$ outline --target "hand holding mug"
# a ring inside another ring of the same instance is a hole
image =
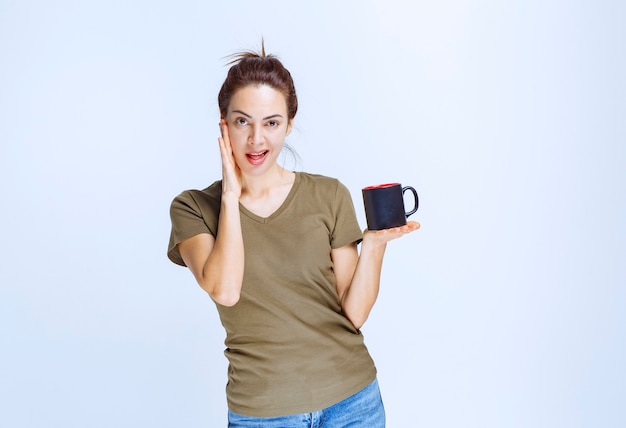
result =
[[[400,183],[389,183],[379,185],[364,187],[362,191],[367,222],[368,230],[381,230],[401,227],[407,225],[407,218],[418,210],[419,202],[418,196],[416,191],[413,187],[409,186],[402,187]],[[414,206],[409,212],[405,211],[404,200],[404,193],[408,190],[413,194],[414,200]]]
[[[407,234],[417,230],[421,227],[420,223],[413,221],[408,221],[405,225],[397,227],[385,229],[377,230],[365,230],[363,240],[365,241],[369,241],[373,243],[378,243],[383,244]]]

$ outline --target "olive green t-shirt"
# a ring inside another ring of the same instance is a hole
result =
[[[232,308],[216,304],[223,325],[226,331],[225,354],[229,361],[227,396],[229,410],[250,416],[265,417],[312,412],[330,406],[356,393],[375,379],[376,368],[364,344],[362,335],[343,314],[336,290],[336,283],[330,251],[359,240],[362,236],[349,191],[336,179],[297,171],[292,188],[283,204],[268,218],[259,217],[240,204],[241,221],[245,252],[245,270],[240,300]],[[206,189],[185,191],[175,198],[171,206],[172,231],[167,255],[173,262],[185,266],[177,247],[178,242],[200,233],[209,233],[217,237],[222,182],[218,181]]]

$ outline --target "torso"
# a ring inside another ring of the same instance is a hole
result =
[[[364,343],[363,336],[343,314],[336,289],[336,282],[330,251],[362,238],[348,189],[335,179],[312,174],[297,173],[281,175],[289,179],[271,188],[279,190],[268,199],[269,204],[256,206],[251,199],[243,201],[261,214],[270,214],[263,218],[241,205],[241,223],[245,254],[245,269],[241,297],[237,304],[231,307],[216,305],[226,333],[225,354],[229,361],[228,382],[226,387],[229,409],[237,413],[261,417],[310,412],[332,405],[359,391],[376,379],[376,368]],[[173,221],[180,236],[190,236],[194,233],[210,233],[217,237],[222,191],[221,182],[216,182],[205,190],[183,192],[176,200]]]

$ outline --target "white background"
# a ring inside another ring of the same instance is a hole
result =
[[[388,245],[379,300],[363,331],[377,365],[390,427],[626,427],[626,291],[626,119],[624,2],[535,0],[349,1],[39,1],[0,1],[0,183],[2,239],[0,281],[0,425],[8,427],[225,427],[226,360],[223,355],[223,331],[211,300],[195,284],[190,273],[166,260],[170,200],[183,189],[202,188],[220,178],[216,96],[227,69],[224,56],[243,49],[258,49],[264,36],[267,51],[278,55],[293,74],[301,103],[295,128],[288,141],[301,156],[297,164],[286,158],[287,167],[338,177],[351,189],[361,225],[365,226],[360,188],[392,180],[416,187],[421,196],[420,231]]]

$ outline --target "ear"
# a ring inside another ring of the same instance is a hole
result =
[[[292,129],[293,123],[293,119],[290,119],[287,126],[286,135],[287,136],[289,135]]]

